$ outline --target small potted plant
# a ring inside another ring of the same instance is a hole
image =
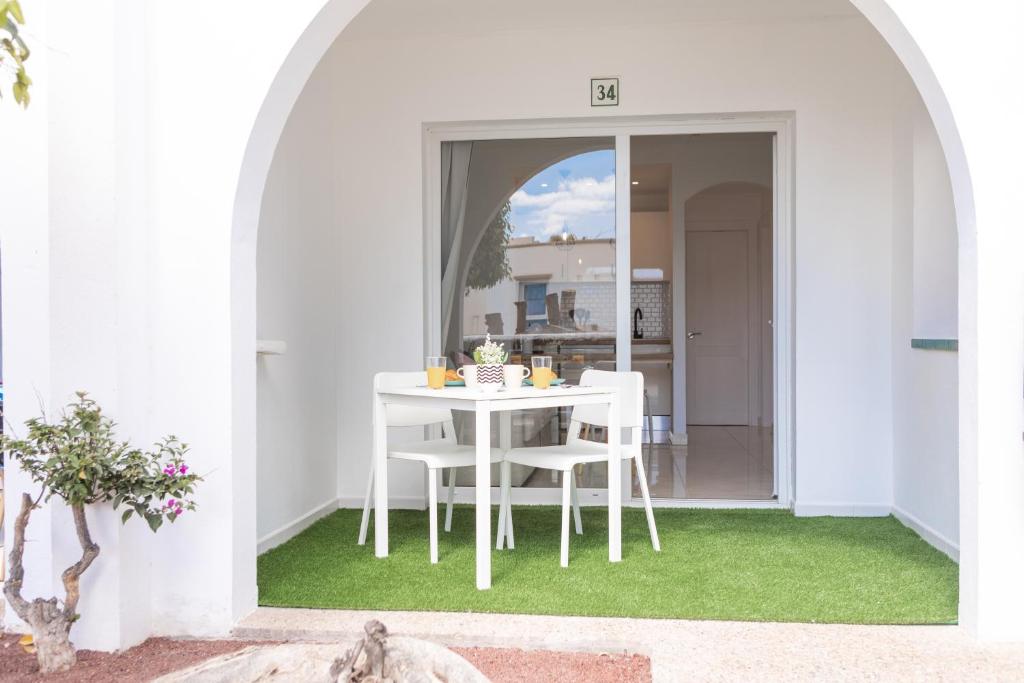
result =
[[[477,365],[477,379],[478,385],[482,390],[497,391],[503,384],[503,366],[508,357],[508,352],[503,348],[503,344],[498,344],[492,341],[488,332],[484,344],[476,348],[473,353],[473,357]]]

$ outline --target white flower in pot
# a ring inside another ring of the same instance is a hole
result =
[[[477,364],[477,376],[478,386],[483,390],[498,390],[503,384],[503,365],[508,357],[508,352],[503,348],[503,344],[498,344],[492,341],[488,332],[484,344],[476,348],[473,352],[473,357]]]

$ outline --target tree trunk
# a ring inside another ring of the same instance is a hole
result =
[[[57,607],[56,602],[44,601],[37,599],[32,604],[34,616],[26,620],[31,627],[40,673],[45,674],[67,671],[73,667],[77,660],[76,653],[69,639],[69,635],[71,624],[65,617],[62,610]]]
[[[20,595],[24,576],[23,557],[26,527],[35,504],[29,494],[23,494],[21,509],[14,524],[14,535],[10,557],[10,576],[4,587],[4,593],[17,615],[31,627],[40,673],[46,674],[69,670],[76,662],[76,653],[69,639],[70,628],[78,616],[76,609],[79,598],[79,578],[100,552],[99,546],[92,541],[86,522],[83,505],[72,506],[72,511],[80,544],[83,550],[82,558],[62,573],[65,590],[64,607],[59,606],[58,598],[26,600]]]

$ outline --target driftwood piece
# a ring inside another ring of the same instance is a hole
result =
[[[288,643],[250,646],[236,652],[216,657],[155,679],[154,683],[327,683],[329,670],[337,651],[336,645],[317,643]]]
[[[14,525],[14,534],[10,556],[10,576],[4,587],[4,594],[17,615],[30,626],[37,651],[37,658],[41,673],[45,674],[69,670],[76,662],[75,651],[69,640],[70,629],[78,616],[76,610],[80,595],[80,578],[99,554],[100,548],[91,538],[86,521],[84,508],[81,504],[72,507],[76,530],[83,553],[78,561],[63,572],[62,577],[65,590],[65,599],[62,607],[56,597],[48,599],[36,598],[30,602],[22,598],[21,591],[24,578],[23,556],[26,530],[31,512],[36,504],[27,493],[22,495],[22,504]]]
[[[153,683],[327,683],[438,683],[484,683],[488,680],[463,658],[436,644],[407,637],[390,636],[380,622],[372,621],[366,625],[367,636],[360,639],[345,657],[337,658],[337,645],[328,643],[288,643],[251,646],[236,652],[216,657],[158,678]]]
[[[346,655],[335,660],[331,668],[329,680],[338,683],[485,683],[489,680],[466,660],[448,649],[431,642],[413,638],[389,635],[385,626],[377,620],[370,620],[364,627],[366,634]]]

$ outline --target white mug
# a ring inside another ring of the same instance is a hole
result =
[[[457,371],[458,376],[464,380],[467,388],[474,388],[478,386],[477,373],[477,366],[472,364],[469,364],[461,366]]]
[[[503,368],[503,377],[506,388],[511,389],[520,388],[524,379],[530,376],[530,369],[522,365],[505,365]]]

